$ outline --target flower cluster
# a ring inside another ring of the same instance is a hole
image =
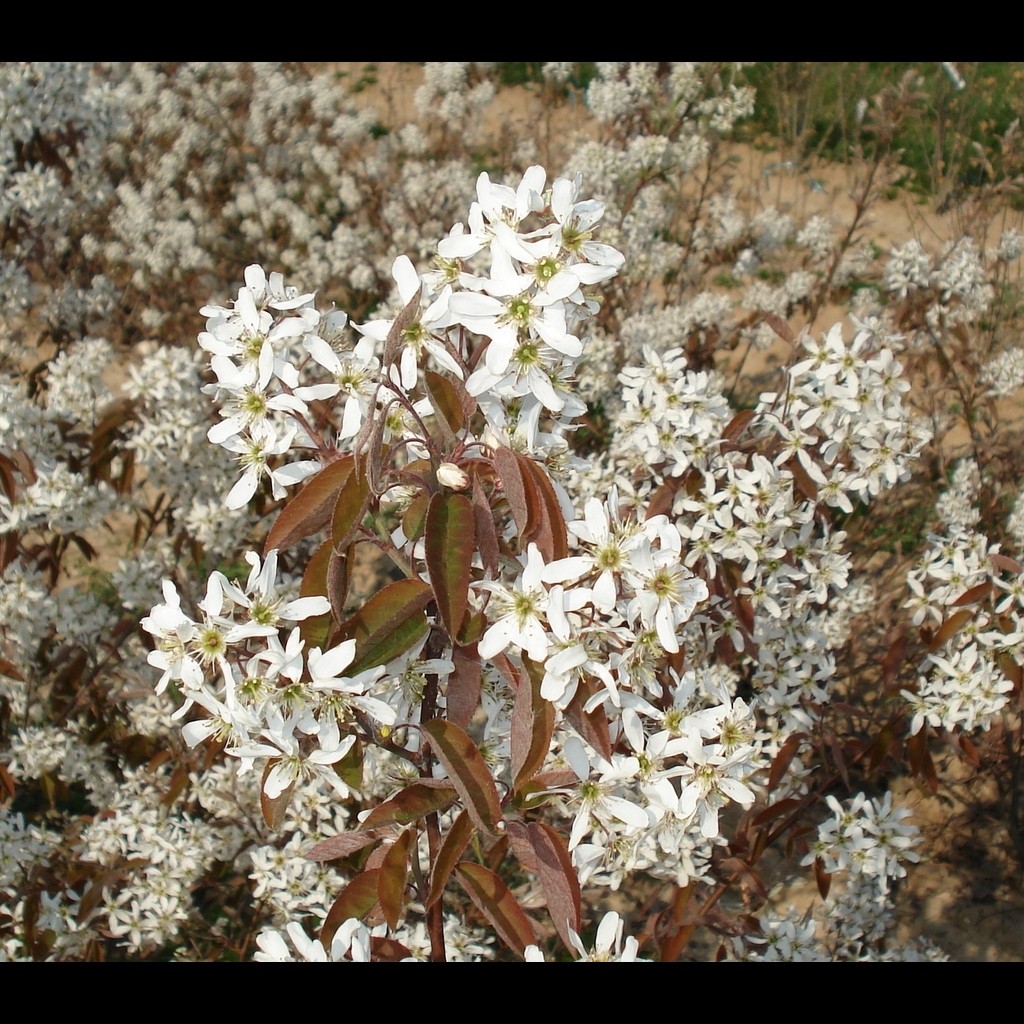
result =
[[[801,167],[752,161],[745,190],[719,143],[754,107],[742,64],[549,63],[518,100],[531,106],[529,138],[508,121],[500,68],[485,62],[439,62],[394,70],[413,104],[391,103],[372,70],[281,64],[10,64],[1,69],[0,290],[9,312],[0,347],[0,959],[251,957],[264,960],[477,959],[506,955],[551,959],[550,934],[578,960],[678,957],[691,916],[723,934],[750,931],[735,953],[751,959],[872,959],[932,953],[886,945],[893,880],[910,857],[911,834],[886,797],[833,808],[813,850],[821,870],[851,873],[812,921],[779,915],[760,854],[806,826],[839,778],[865,772],[879,715],[850,711],[877,698],[857,659],[882,664],[887,754],[919,771],[933,733],[1009,729],[1021,673],[1023,501],[997,401],[1020,384],[1019,350],[1008,317],[1021,234],[1010,226],[991,250],[962,235],[932,252],[916,240],[875,247],[861,218],[895,157],[880,143],[851,226],[828,188]],[[651,923],[643,946],[610,914],[587,941],[586,908],[604,887],[628,891],[639,873],[666,882],[677,908]],[[904,487],[927,444],[933,478],[950,480],[924,531],[885,537],[902,503],[935,486],[923,477]],[[747,919],[728,922],[718,886],[747,886]],[[880,622],[891,607],[908,622],[882,663]],[[170,343],[192,333],[195,307],[207,318],[195,353]],[[851,311],[853,327],[819,328],[823,308]],[[491,152],[516,178],[479,173],[479,153]],[[973,457],[950,463],[963,445],[940,434],[960,422]],[[492,927],[485,934],[466,911],[471,898]],[[918,560],[892,573],[891,547]],[[540,160],[574,168],[550,182]],[[781,320],[811,324],[795,338]],[[361,921],[347,913],[370,894]]]

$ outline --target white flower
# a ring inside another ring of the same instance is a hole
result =
[[[295,622],[330,611],[330,601],[325,597],[315,596],[286,602],[277,592],[277,582],[278,550],[273,548],[262,563],[257,552],[248,551],[244,558],[251,568],[244,592],[216,570],[211,576],[207,591],[207,598],[200,606],[211,615],[221,615],[223,597],[237,606],[247,609],[250,621],[261,626],[275,627],[281,622]]]
[[[610,911],[603,917],[598,929],[593,950],[588,950],[580,937],[573,931],[570,936],[573,945],[579,954],[579,962],[649,962],[638,956],[639,943],[633,936],[627,937],[623,944],[623,922],[617,912]]]
[[[698,733],[691,733],[680,738],[686,742],[687,763],[680,774],[683,781],[679,802],[679,813],[684,817],[698,815],[701,833],[706,838],[715,838],[719,833],[718,811],[732,800],[744,807],[750,807],[756,796],[737,776],[745,774],[749,753],[748,749],[724,755],[718,744],[704,744]]]
[[[394,709],[382,700],[364,695],[369,686],[384,674],[385,666],[379,666],[350,677],[343,676],[342,672],[350,665],[355,655],[356,641],[351,639],[323,653],[316,646],[309,651],[307,658],[312,690],[333,695],[329,705],[337,718],[339,712],[351,707],[360,710],[384,725],[393,725],[397,717]]]
[[[485,581],[476,585],[492,594],[488,608],[498,616],[478,643],[478,652],[482,658],[490,658],[502,651],[511,644],[524,650],[533,661],[542,662],[546,659],[549,640],[542,621],[549,611],[549,595],[542,582],[543,558],[535,543],[528,545],[526,565],[511,589],[498,581]]]
[[[401,385],[408,393],[416,387],[421,350],[426,349],[442,367],[462,379],[463,373],[459,364],[436,336],[441,334],[455,322],[449,311],[451,287],[446,285],[436,299],[402,331],[402,348],[399,377]],[[404,307],[412,300],[421,286],[421,280],[408,257],[403,255],[394,260],[392,271]],[[394,320],[380,320],[354,326],[362,335],[382,344],[387,338]]]
[[[268,798],[275,799],[301,779],[322,778],[339,796],[346,797],[349,790],[331,766],[345,757],[355,742],[355,735],[342,738],[336,722],[321,722],[315,735],[296,736],[296,732],[306,721],[298,716],[283,717],[272,707],[266,711],[268,726],[260,735],[268,742],[244,743],[239,746],[228,748],[227,753],[251,763],[257,758],[269,758],[276,762],[268,774],[263,787]]]
[[[233,509],[243,508],[252,499],[263,476],[268,475],[271,480],[273,496],[277,500],[286,496],[286,487],[298,483],[319,470],[320,464],[314,460],[300,461],[286,464],[276,469],[271,469],[267,462],[271,458],[288,452],[297,432],[294,428],[290,429],[281,437],[276,437],[266,425],[264,430],[249,434],[244,438],[237,436],[228,437],[222,442],[223,446],[236,453],[243,468],[243,475],[232,488],[225,500],[227,507]]]

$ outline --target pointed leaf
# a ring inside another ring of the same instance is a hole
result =
[[[579,934],[581,930],[581,894],[579,880],[568,851],[563,841],[552,828],[542,823],[530,823],[527,829],[534,852],[539,876],[550,916],[560,937],[567,948],[573,949],[569,929]]]
[[[645,515],[645,519],[650,519],[659,514],[671,515],[676,494],[679,488],[678,479],[670,478],[658,487],[651,496]]]
[[[412,783],[405,788],[374,808],[363,821],[364,827],[381,825],[392,822],[405,825],[429,814],[447,809],[456,800],[457,792],[453,786],[427,786],[421,783]]]
[[[488,919],[503,942],[521,956],[527,946],[536,943],[536,937],[531,922],[497,874],[478,864],[463,862],[456,867],[455,874],[477,907]]]
[[[472,564],[475,548],[475,528],[472,502],[464,494],[437,492],[430,499],[425,528],[425,558],[441,621],[451,638],[455,639],[466,612]]]
[[[388,377],[388,370],[397,360],[404,343],[403,334],[419,317],[421,304],[422,284],[395,318],[387,336],[381,361],[381,367],[384,375]]]
[[[17,481],[15,475],[15,464],[12,460],[2,453],[0,453],[0,492],[13,503],[17,500]]]
[[[300,587],[300,597],[322,596],[329,596],[328,571],[333,548],[331,541],[327,540],[317,548],[306,567]],[[319,615],[309,616],[299,624],[300,635],[305,642],[305,650],[315,647],[326,648],[333,619],[330,611]]]
[[[776,314],[766,312],[762,314],[763,321],[767,324],[778,337],[791,344],[795,342],[796,337],[790,325],[783,319]]]
[[[901,631],[893,641],[883,659],[881,667],[883,687],[887,690],[892,690],[898,688],[897,681],[899,671],[909,646],[909,638],[907,634]]]
[[[467,646],[454,646],[452,653],[454,668],[447,681],[446,698],[446,711],[448,720],[463,728],[467,728],[475,715],[479,704],[482,678],[482,666],[474,643]]]
[[[15,449],[10,452],[10,457],[27,484],[30,486],[36,483],[38,479],[34,463],[28,453],[21,449]]]
[[[0,796],[5,800],[9,798],[13,800],[16,794],[16,784],[14,779],[4,765],[0,762]]]
[[[354,544],[342,553],[335,549],[332,539],[328,538],[326,544],[330,550],[326,580],[327,586],[327,596],[331,603],[331,615],[334,622],[342,622],[350,584],[352,560]]]
[[[428,627],[424,610],[433,597],[432,587],[418,579],[406,579],[391,583],[376,594],[340,627],[340,641],[352,638],[356,641],[356,656],[348,671],[353,676],[366,669],[387,663],[407,651],[426,634]]]
[[[402,529],[407,539],[411,541],[417,541],[422,535],[425,527],[429,496],[426,490],[420,490],[415,494],[405,512],[402,522]]]
[[[606,760],[612,761],[612,748],[608,720],[602,706],[596,707],[593,711],[588,713],[583,710],[586,703],[594,693],[594,685],[586,680],[581,680],[573,699],[565,710],[566,716],[579,734]]]
[[[537,860],[526,822],[516,819],[506,821],[506,836],[513,854],[525,870],[534,874],[538,873]]]
[[[959,745],[963,753],[966,760],[975,768],[980,768],[982,763],[981,757],[977,748],[970,738],[965,735],[961,734],[958,738]]]
[[[330,522],[339,492],[352,471],[354,460],[352,456],[345,455],[330,463],[308,480],[302,488],[282,509],[264,544],[264,555],[274,548],[284,550],[325,527]]]
[[[330,949],[331,943],[338,928],[349,918],[364,920],[378,907],[378,881],[379,869],[368,869],[356,876],[345,888],[332,906],[324,922],[320,935],[320,940],[326,949]]]
[[[498,446],[493,453],[493,462],[521,538],[529,526],[529,513],[527,505],[527,498],[519,460],[514,452],[510,449]]]
[[[568,532],[555,490],[546,469],[530,457],[518,454],[524,483],[528,496],[529,523],[522,539],[527,543],[534,541],[547,562],[568,557]]]
[[[264,787],[270,773],[279,762],[281,758],[271,758],[264,769],[261,782],[260,797],[260,803],[264,821],[271,830],[276,831],[280,829],[284,821],[290,801],[295,789],[294,782],[275,798],[268,797]]]
[[[357,467],[348,477],[339,491],[333,512],[331,527],[331,535],[335,550],[342,551],[348,546],[362,522],[369,507],[372,495],[367,474]]]
[[[396,940],[389,937],[371,936],[371,961],[375,963],[380,962],[399,962],[409,959],[413,955],[410,949]]]
[[[519,684],[519,680],[518,669],[512,665],[511,661],[503,652],[499,652],[490,659],[491,664],[497,669],[513,692],[517,691]]]
[[[1018,561],[1004,554],[998,553],[992,553],[989,557],[992,564],[995,568],[1004,571],[1017,575],[1024,572],[1024,566]]]
[[[467,608],[467,613],[460,627],[456,638],[457,644],[454,650],[458,650],[476,645],[486,630],[487,626],[486,614],[482,611],[473,611]]]
[[[331,548],[331,542],[327,540],[319,545],[306,566],[300,586],[300,597],[328,596],[327,572]]]
[[[784,815],[796,810],[803,802],[795,798],[786,797],[767,807],[754,818],[752,823],[755,827],[759,828]]]
[[[409,865],[409,851],[416,832],[412,829],[406,829],[387,851],[378,873],[378,898],[387,923],[391,929],[396,928],[401,917]]]
[[[794,457],[785,464],[785,468],[789,470],[793,477],[795,488],[803,497],[812,502],[817,500],[818,489],[817,485],[798,458]]]
[[[344,783],[351,788],[358,789],[362,788],[363,776],[364,746],[358,735],[355,741],[347,753],[338,761],[333,766],[335,772]]]
[[[928,748],[928,736],[929,730],[926,726],[907,739],[907,749],[908,759],[911,769],[925,780],[933,794],[938,791],[938,775],[931,754]]]
[[[499,831],[499,824],[502,820],[502,811],[496,787],[482,754],[467,734],[456,724],[435,718],[422,727],[428,738],[433,751],[445,768],[475,824],[483,831],[493,834]]]
[[[467,810],[461,810],[444,838],[431,871],[429,894],[425,904],[428,908],[441,897],[454,868],[473,835],[474,829],[472,821]]]
[[[458,443],[458,436],[466,425],[461,404],[452,384],[447,378],[433,370],[427,370],[424,375],[424,382],[428,397],[435,413],[435,421],[441,444],[444,450],[449,453],[454,451]]]
[[[537,793],[555,789],[562,789],[579,785],[579,779],[571,769],[559,769],[540,773],[535,776],[529,786],[523,788],[527,790],[536,786]]]
[[[18,557],[20,535],[16,532],[8,532],[10,533],[0,534],[0,574]]]
[[[475,472],[472,475],[472,500],[474,508],[476,543],[484,570],[493,578],[497,578],[499,574],[499,543],[494,521],[494,515],[481,482],[479,473]]]
[[[944,643],[954,636],[965,624],[973,618],[974,612],[966,608],[961,608],[947,619],[937,631],[929,644],[929,650],[933,652],[942,647]]]
[[[829,731],[824,738],[826,744],[832,752],[835,765],[845,786],[849,789],[850,785],[849,770],[845,753],[838,737],[833,732]]]
[[[543,679],[543,666],[532,661],[524,656],[520,684],[516,692],[511,722],[510,749],[514,792],[518,792],[541,768],[549,752],[554,726],[554,705],[542,697],[540,692]]]
[[[824,863],[821,859],[816,857],[814,861],[814,868],[815,876],[819,893],[823,899],[827,899],[830,889],[832,877],[824,868]]]
[[[873,772],[880,766],[896,745],[896,737],[891,725],[887,723],[881,729],[873,741],[870,748],[869,765]]]
[[[433,370],[427,369],[424,375],[425,384],[434,410],[439,416],[443,416],[452,433],[456,435],[460,434],[465,427],[467,417],[471,415],[476,406],[476,400],[469,395],[461,381],[454,380]]]
[[[773,760],[770,770],[768,782],[768,792],[774,791],[785,776],[792,761],[805,738],[805,733],[796,733],[787,738]]]
[[[978,603],[988,597],[992,590],[993,584],[991,580],[987,580],[969,589],[951,604],[952,607],[961,607],[966,605]]]
[[[371,828],[341,833],[318,842],[307,853],[305,859],[316,862],[326,862],[346,857],[368,846],[375,844],[390,834],[388,830]]]
[[[755,409],[747,409],[739,412],[733,417],[727,425],[722,433],[722,438],[727,441],[736,442],[753,420],[755,416]]]

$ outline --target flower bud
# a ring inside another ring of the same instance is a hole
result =
[[[453,490],[460,491],[465,490],[469,484],[469,479],[466,473],[454,463],[448,462],[442,462],[438,468],[437,477],[439,483]]]

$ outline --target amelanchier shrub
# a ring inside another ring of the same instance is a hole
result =
[[[977,760],[970,733],[1013,725],[1021,675],[1021,520],[996,482],[1005,460],[995,399],[1021,383],[1020,361],[997,329],[972,348],[973,325],[997,313],[1021,247],[1012,230],[990,251],[963,237],[935,258],[917,244],[874,253],[862,226],[893,158],[881,143],[856,187],[854,222],[838,233],[820,213],[800,225],[773,207],[746,213],[729,187],[721,139],[753,106],[739,66],[602,64],[587,91],[594,131],[566,159],[586,173],[550,179],[520,139],[517,175],[473,173],[468,130],[493,97],[492,68],[428,64],[418,122],[385,132],[326,75],[284,66],[5,67],[6,118],[22,126],[5,163],[5,281],[24,298],[4,336],[0,452],[4,645],[0,662],[0,948],[7,959],[252,958],[263,960],[538,959],[937,959],[939,949],[892,939],[894,884],[917,858],[918,831],[885,783],[899,771],[936,783],[936,737]],[[847,671],[856,623],[869,621],[879,596],[857,555],[866,520],[883,515],[949,424],[911,390],[939,366],[970,416],[975,458],[958,463],[907,581],[905,627],[876,637],[862,679]],[[67,230],[94,278],[70,305],[37,270],[56,231],[48,205],[24,199],[29,179],[69,213]],[[788,354],[773,383],[745,394],[721,356],[774,344]],[[236,297],[203,306],[197,351],[134,339],[187,321],[179,300],[228,288]],[[817,885],[815,914],[794,911],[771,889],[779,853]],[[831,301],[852,309],[851,324],[794,334],[788,320]],[[265,262],[228,271],[222,248],[232,236]],[[907,112],[885,95],[875,103],[879,139]],[[546,92],[557,103],[572,70],[549,65]],[[195,160],[229,126],[223,161]],[[147,132],[149,159],[127,145],[133,123]],[[117,339],[73,337],[98,318]],[[610,889],[633,913],[600,912]]]

